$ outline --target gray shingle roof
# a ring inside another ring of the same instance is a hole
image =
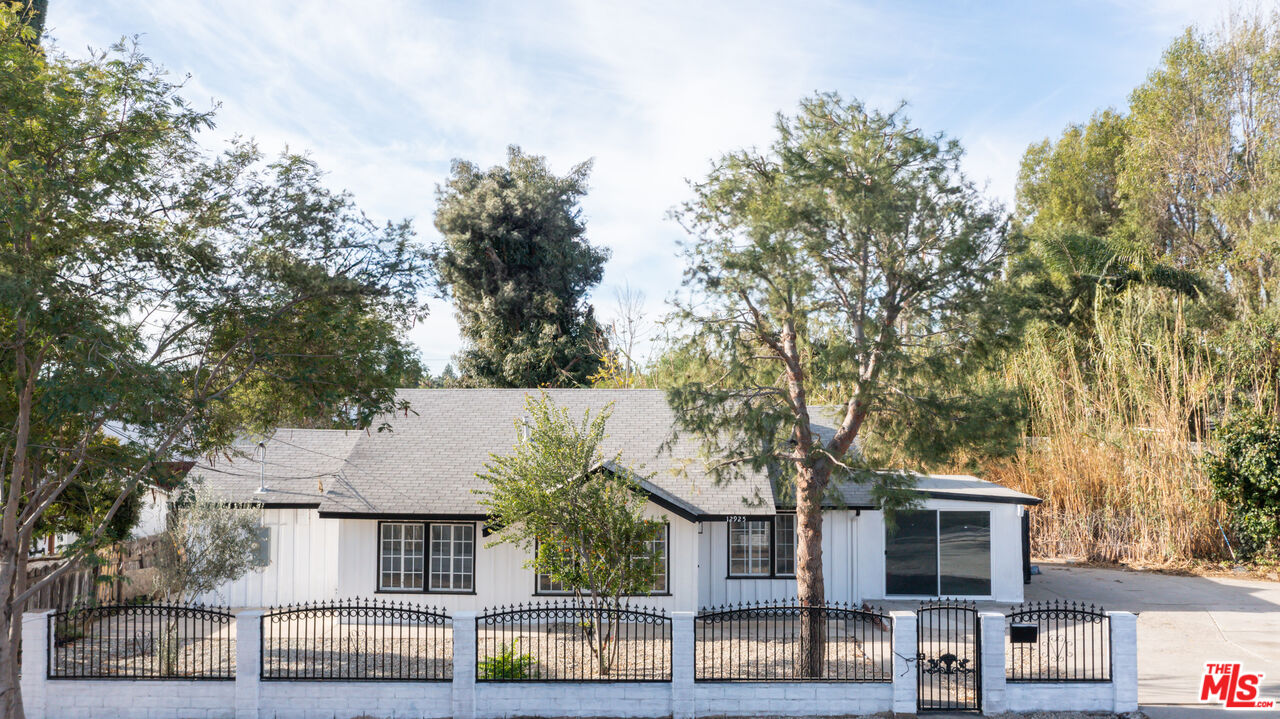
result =
[[[510,389],[405,389],[397,397],[408,402],[411,411],[384,417],[391,431],[359,431],[278,429],[266,442],[265,493],[258,493],[260,468],[251,443],[239,445],[232,457],[200,462],[188,476],[209,481],[225,496],[236,501],[281,505],[317,506],[323,515],[480,517],[485,513],[476,492],[487,485],[477,477],[492,454],[507,454],[517,442],[516,420],[524,416],[525,397],[540,390]],[[607,457],[619,452],[623,463],[647,478],[641,484],[659,504],[685,516],[759,515],[775,512],[775,500],[768,479],[760,472],[731,483],[716,484],[704,467],[697,438],[684,432],[666,449],[663,445],[672,435],[675,417],[661,390],[547,389],[550,399],[578,418],[587,409],[597,412],[612,402],[613,410],[602,450]],[[921,476],[917,488],[927,496],[1033,503],[1039,500],[972,477]],[[836,504],[852,507],[874,507],[869,485],[841,482]],[[814,422],[819,434],[830,434],[829,422],[819,419]]]
[[[258,495],[258,462],[248,455],[195,467],[190,476],[209,479],[235,501],[287,504],[315,503],[322,513],[382,515],[484,515],[476,490],[486,487],[476,476],[493,454],[508,453],[517,441],[516,421],[524,415],[525,397],[540,390],[510,389],[405,389],[397,397],[409,402],[410,412],[384,417],[392,431],[355,432],[279,429],[267,443],[267,493]],[[696,438],[683,434],[666,450],[662,446],[671,436],[675,418],[661,390],[551,389],[546,394],[576,417],[586,410],[598,411],[614,403],[603,448],[606,457],[620,451],[622,461],[646,477],[645,484],[652,494],[688,512],[705,515],[774,513],[772,494],[766,476],[757,473],[744,480],[717,485],[703,467]]]
[[[188,474],[189,479],[208,482],[224,496],[237,501],[276,504],[303,504],[319,506],[325,500],[326,492],[340,482],[346,466],[346,460],[362,433],[355,431],[280,428],[264,442],[266,451],[265,460],[260,462],[255,441],[242,441],[235,444],[227,455],[201,459]],[[262,482],[269,488],[267,493],[257,493],[260,483],[260,470]]]

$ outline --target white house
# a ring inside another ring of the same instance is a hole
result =
[[[533,601],[562,594],[554,584],[523,566],[528,558],[512,545],[490,546],[477,475],[493,453],[507,453],[516,442],[527,390],[411,390],[399,393],[412,409],[386,418],[388,431],[278,430],[265,443],[265,453],[197,463],[189,478],[209,482],[231,500],[260,506],[270,565],[202,599],[249,607],[353,597],[404,598],[456,611]],[[660,390],[547,390],[551,400],[576,414],[613,403],[605,450],[652,478],[643,483],[651,516],[664,517],[669,531],[661,542],[664,562],[644,603],[673,610],[694,610],[702,606],[795,596],[795,520],[793,508],[777,500],[770,481],[762,474],[718,486],[703,469],[697,439],[686,433],[666,447],[675,418]],[[919,476],[917,509],[898,513],[896,529],[889,532],[867,486],[846,482],[832,497],[824,517],[823,558],[828,599],[841,602],[943,596],[1020,602],[1024,583],[1023,515],[1038,499],[970,476]]]

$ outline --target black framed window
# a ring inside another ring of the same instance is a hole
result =
[[[744,520],[728,523],[729,547],[729,576],[739,577],[771,576],[770,545],[771,523],[767,520]]]
[[[886,595],[936,596],[938,589],[937,566],[937,512],[910,510],[896,512],[893,527],[886,527],[885,565],[886,569]]]
[[[669,590],[669,539],[670,527],[669,523],[664,523],[662,530],[655,538],[646,542],[646,548],[656,553],[653,581],[650,589],[646,594],[667,594]],[[550,575],[538,573],[535,580],[535,594],[545,594],[549,595],[568,594],[573,593],[573,588],[565,586],[562,582],[553,580]],[[535,552],[539,551],[539,547],[535,547]]]
[[[475,529],[474,524],[431,524],[430,565],[430,590],[435,591],[471,591],[473,587],[474,547]]]
[[[460,592],[469,593],[474,591],[475,524],[469,523],[380,522],[378,526],[379,543],[378,562],[378,592]]]
[[[646,547],[649,551],[649,556],[656,557],[653,569],[653,580],[650,590],[650,594],[666,594],[668,590],[668,548],[669,524],[664,524],[663,531],[659,532],[655,538],[646,542]]]
[[[795,576],[795,569],[797,539],[796,520],[796,514],[777,514],[774,519],[774,573],[779,576]]]
[[[989,596],[991,592],[990,560],[991,556],[990,511],[912,510],[897,512],[895,527],[886,529],[885,563],[887,595],[923,596]]]
[[[423,587],[424,525],[420,523],[405,523],[385,522],[379,524],[380,543],[379,560],[379,589],[385,591],[421,591]]]

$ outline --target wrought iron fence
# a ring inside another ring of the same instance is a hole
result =
[[[975,602],[942,598],[922,602],[916,612],[917,620],[917,707],[919,711],[960,711],[981,710],[981,637],[978,611]]]
[[[1110,619],[1103,608],[1074,602],[1056,601],[1013,606],[1007,616],[1006,677],[1008,682],[1106,682],[1111,680],[1111,645]]]
[[[477,615],[477,681],[630,681],[667,682],[671,680],[671,619],[664,611],[641,607],[593,605],[588,602],[552,602],[494,608]]]
[[[821,606],[802,606],[795,600],[744,605],[732,605],[702,610],[695,619],[695,680],[700,681],[815,681],[890,682],[892,678],[892,639],[891,618],[881,610],[833,603]],[[806,639],[813,631],[816,641]]]
[[[74,608],[50,614],[48,619],[53,645],[48,657],[47,675],[51,679],[150,679],[230,680],[235,678],[235,649],[234,616],[226,609],[198,605],[126,604]]]
[[[261,676],[262,680],[319,681],[449,681],[452,677],[452,625],[449,616],[441,611],[405,602],[388,602],[364,600],[344,600],[293,605],[272,609],[262,615]]]

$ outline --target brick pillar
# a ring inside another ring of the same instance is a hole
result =
[[[1136,615],[1129,612],[1107,612],[1110,618],[1113,700],[1113,711],[1117,713],[1137,712],[1138,706],[1137,631]]]
[[[260,688],[262,637],[262,610],[244,610],[235,615],[236,628],[235,719],[259,719],[260,703]]]
[[[452,719],[474,719],[476,712],[475,700],[477,647],[476,611],[461,611],[452,613],[453,651],[452,705]]]
[[[671,679],[672,701],[672,719],[693,719],[696,715],[695,698],[695,648],[694,611],[672,612],[672,675]]]
[[[917,615],[910,611],[891,611],[892,623],[893,674],[892,679],[892,711],[896,714],[915,714],[917,710],[917,672],[918,668],[917,655]]]
[[[45,719],[47,715],[47,679],[48,663],[53,640],[49,632],[49,618],[53,611],[25,612],[22,619],[22,667],[20,677],[20,685],[25,713],[27,719]]]
[[[1006,690],[1005,616],[997,612],[980,612],[979,617],[979,630],[981,638],[980,674],[981,678],[981,706],[984,714],[992,715],[1005,713],[1007,707]]]

